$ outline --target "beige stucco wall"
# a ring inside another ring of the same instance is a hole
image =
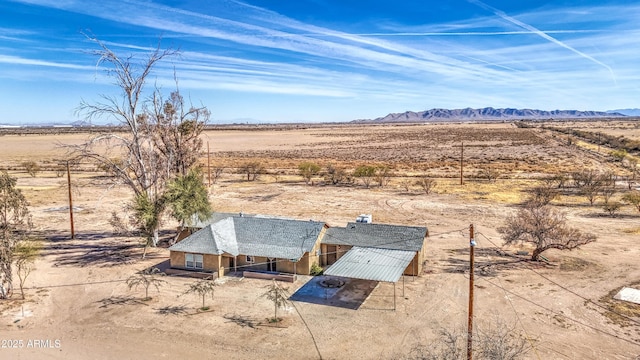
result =
[[[314,263],[320,264],[321,260],[317,255],[317,252],[321,247],[320,241],[325,234],[326,228],[323,228],[318,236],[311,252],[305,253],[299,261],[295,264],[289,259],[275,259],[276,263],[276,271],[287,273],[294,273],[294,267],[297,274],[309,275],[311,267]],[[225,271],[233,271],[235,267],[231,266],[231,261],[234,257],[218,255],[203,254],[204,270],[211,271],[217,271],[220,277],[224,275]],[[254,256],[254,262],[250,263],[246,261],[246,255],[242,254],[235,257],[235,264],[239,272],[250,266],[252,269],[263,270],[268,270],[268,258],[262,257]],[[170,261],[171,267],[185,269],[185,252],[170,251]]]
[[[203,254],[203,269],[201,270],[207,271],[218,272],[219,276],[224,276],[224,267],[220,263],[220,256],[211,254]],[[185,261],[185,252],[174,251],[170,251],[170,265],[172,268],[192,270],[196,269],[187,269]]]

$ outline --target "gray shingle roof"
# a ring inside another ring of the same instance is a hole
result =
[[[193,224],[192,228],[200,229],[224,219],[230,217],[241,217],[239,216],[247,217],[251,217],[256,216],[251,214],[233,213],[213,212],[209,218],[201,222],[195,215],[192,220]]]
[[[221,251],[219,250],[215,241],[213,241],[214,237],[211,225],[209,225],[196,232],[179,242],[169,247],[169,251],[177,251],[193,253],[210,254],[221,254]]]
[[[427,227],[418,227],[394,225],[370,223],[359,223],[351,222],[345,227],[330,227],[323,238],[322,243],[336,245],[346,245],[396,250],[418,251],[422,248],[424,239],[427,234]]]
[[[248,255],[286,259],[298,260],[307,252],[311,251],[317,240],[319,235],[325,224],[322,222],[269,218],[232,216],[225,218],[205,227],[168,249],[172,251],[177,251],[212,254]]]

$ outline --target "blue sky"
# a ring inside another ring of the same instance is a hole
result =
[[[418,111],[434,108],[495,107],[594,110],[640,107],[640,2],[624,1],[403,0],[399,1],[377,0],[253,0],[241,1],[151,0],[129,1],[32,0],[0,1],[0,94],[3,106],[0,123],[72,122],[79,119],[74,112],[81,100],[96,101],[99,94],[118,94],[89,51],[97,49],[82,33],[92,33],[119,54],[141,57],[161,40],[161,46],[181,49],[182,56],[158,65],[149,85],[158,84],[167,94],[173,89],[173,70],[177,73],[181,92],[197,104],[203,104],[212,111],[212,124],[247,119],[274,122],[309,121],[346,121],[383,116],[391,112]]]

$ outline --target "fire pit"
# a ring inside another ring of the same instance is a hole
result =
[[[319,285],[326,288],[339,288],[343,286],[344,286],[345,282],[342,280],[333,278],[329,278],[323,280],[319,282]]]

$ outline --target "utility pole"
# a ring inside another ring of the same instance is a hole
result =
[[[464,144],[462,141],[461,146],[460,164],[460,185],[463,185],[463,156],[464,148]]]
[[[211,179],[210,160],[210,153],[209,142],[207,142],[207,162],[208,180],[208,186],[210,189],[211,185]]]
[[[467,353],[467,359],[472,360],[473,356],[472,351],[473,325],[473,309],[474,287],[474,249],[476,245],[476,242],[474,238],[474,228],[472,223],[470,226],[470,267],[469,290],[469,295],[468,318],[468,330]]]
[[[70,221],[71,239],[75,239],[74,225],[73,214],[72,193],[71,187],[70,176],[70,169],[69,162],[68,159],[66,163],[67,171],[68,189],[69,205]]]

